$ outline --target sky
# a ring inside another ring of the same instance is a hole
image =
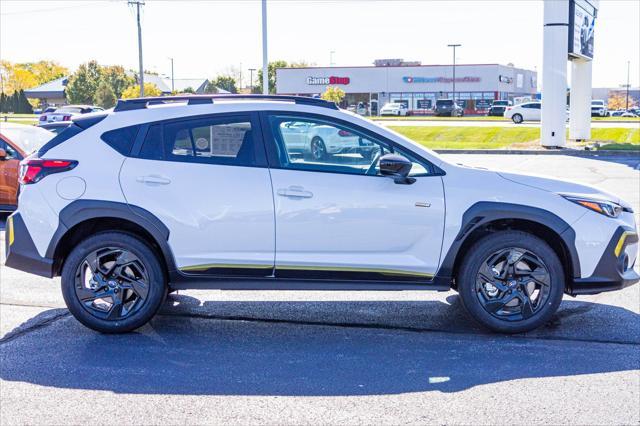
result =
[[[538,70],[541,81],[543,1],[539,0],[460,1],[456,0],[377,1],[367,0],[268,0],[268,52],[270,60],[303,61],[326,67],[332,61],[336,66],[371,65],[375,58],[401,58],[420,61],[424,64],[451,64],[453,51],[446,44],[460,43],[456,56],[457,63],[511,63],[519,67]],[[144,68],[169,76],[171,71],[170,57],[174,58],[175,78],[211,78],[221,73],[242,71],[243,86],[248,84],[249,68],[261,68],[261,4],[255,0],[224,1],[220,0],[146,0],[142,17]],[[125,0],[92,1],[88,0],[62,1],[0,0],[0,58],[14,62],[54,60],[73,70],[81,63],[94,59],[105,65],[119,64],[131,69],[138,68],[137,30],[134,11]],[[640,0],[600,0],[600,9],[595,31],[595,50],[593,66],[593,87],[617,87],[627,82],[627,60],[631,65],[631,86],[640,86]]]

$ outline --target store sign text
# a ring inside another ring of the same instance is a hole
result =
[[[347,85],[351,82],[349,77],[341,77],[331,76],[329,77],[307,77],[307,85]]]
[[[420,77],[406,76],[401,79],[406,83],[452,83],[454,78],[444,77]],[[476,83],[481,81],[481,77],[464,76],[466,77],[456,77],[455,80],[456,83]]]

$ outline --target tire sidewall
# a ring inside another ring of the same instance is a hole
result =
[[[68,308],[75,318],[85,326],[104,333],[124,333],[140,327],[147,323],[156,313],[164,301],[167,291],[166,278],[157,256],[153,249],[136,237],[130,234],[121,232],[107,232],[97,234],[84,240],[74,248],[65,261],[61,275],[61,286],[63,297]],[[149,292],[144,304],[140,309],[129,317],[122,320],[113,321],[100,319],[92,315],[81,303],[75,294],[75,277],[77,269],[89,253],[103,247],[118,247],[128,250],[138,257],[143,264],[149,279]]]
[[[549,321],[558,308],[562,300],[565,284],[564,271],[561,263],[553,249],[541,239],[525,232],[513,231],[503,231],[485,236],[471,247],[459,270],[458,289],[464,307],[480,324],[494,331],[506,333],[518,333],[533,330]],[[478,299],[475,288],[476,276],[480,266],[493,252],[510,247],[516,247],[525,249],[537,255],[544,263],[550,275],[550,291],[544,306],[533,316],[525,320],[519,321],[507,321],[498,319],[485,310]]]
[[[512,119],[515,124],[519,124],[522,123],[523,119],[523,117],[519,114],[515,114],[512,118]]]

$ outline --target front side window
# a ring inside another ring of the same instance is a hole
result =
[[[249,119],[198,119],[165,124],[163,129],[164,137],[164,155],[166,160],[247,166],[255,164],[255,157],[252,126]],[[159,129],[154,129],[152,125],[151,131],[148,137],[159,138]],[[146,140],[142,148],[142,152],[149,152],[147,146]]]
[[[345,126],[323,119],[314,119],[303,117],[274,116],[269,117],[271,132],[275,139],[278,157],[281,167],[291,169],[365,175],[379,175],[378,161],[381,156],[390,153],[396,153],[404,156],[413,162],[413,166],[410,176],[423,176],[429,174],[430,167],[403,150],[394,147],[390,144],[376,139]]]

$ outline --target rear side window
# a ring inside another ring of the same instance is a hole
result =
[[[139,125],[135,125],[109,131],[102,134],[101,139],[118,152],[123,155],[128,156],[135,141],[140,127]]]
[[[147,132],[142,146],[139,155],[140,158],[155,160],[161,160],[164,158],[162,138],[162,124],[156,124],[150,126]]]

